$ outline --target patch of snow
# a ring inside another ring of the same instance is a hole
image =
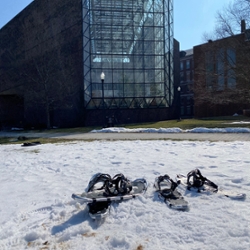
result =
[[[239,127],[233,128],[235,127],[223,128],[211,128],[199,127],[197,128],[184,130],[179,128],[161,128],[157,129],[153,128],[142,128],[130,129],[122,127],[112,127],[110,128],[105,128],[98,130],[93,130],[90,132],[95,133],[250,133],[250,129],[248,128],[243,128]]]

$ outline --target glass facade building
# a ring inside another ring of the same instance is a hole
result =
[[[83,0],[83,42],[84,104],[86,109],[139,108],[147,108],[154,107],[158,108],[171,106],[174,94],[173,81],[173,4],[172,0]],[[102,82],[100,76],[103,71],[106,78]]]

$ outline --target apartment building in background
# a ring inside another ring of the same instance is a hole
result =
[[[250,94],[249,85],[250,79],[249,75],[250,55],[250,30],[246,29],[244,20],[242,20],[241,27],[241,33],[236,35],[217,40],[210,40],[206,43],[193,47],[194,69],[194,85],[193,89],[194,93],[194,102],[195,104],[194,113],[196,117],[229,116],[237,114],[242,114],[245,110],[249,110]]]

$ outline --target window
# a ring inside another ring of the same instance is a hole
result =
[[[180,63],[180,70],[184,70],[184,62],[182,60]]]
[[[173,1],[169,0],[138,0],[134,1],[124,0],[84,0],[82,5],[83,11],[83,23],[85,27],[83,31],[84,63],[84,86],[86,90],[93,87],[94,96],[102,101],[108,102],[111,98],[115,98],[116,103],[123,106],[126,101],[128,107],[134,107],[133,102],[134,98],[141,98],[140,101],[147,104],[146,98],[150,97],[152,98],[159,97],[167,108],[172,102],[174,97],[170,91],[173,87],[173,37]],[[92,97],[93,96],[85,94],[85,106],[87,109]],[[105,83],[100,85],[100,76],[101,72],[105,72]],[[115,87],[118,83],[120,88]],[[127,98],[124,103],[123,99]]]
[[[190,75],[190,71],[186,71],[186,81],[190,81],[191,80]]]
[[[205,56],[206,66],[205,71],[206,69],[206,85],[208,89],[212,89],[213,85],[214,77],[214,63],[213,54],[210,52],[206,52]]]
[[[184,82],[184,72],[181,72],[180,75],[180,81],[181,83]]]
[[[227,84],[228,88],[235,88],[236,86],[236,79],[235,70],[234,70],[236,62],[236,58],[235,51],[232,49],[227,49],[227,69],[228,67],[227,74]]]
[[[217,76],[218,74],[218,80],[217,78],[218,83],[217,86],[217,90],[223,90],[224,88],[224,62],[225,64],[224,55],[225,51],[223,48],[221,49],[217,52],[216,71]]]

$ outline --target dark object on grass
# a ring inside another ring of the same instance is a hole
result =
[[[29,146],[34,146],[42,144],[38,141],[34,142],[30,142],[24,143],[20,146],[26,147]]]

